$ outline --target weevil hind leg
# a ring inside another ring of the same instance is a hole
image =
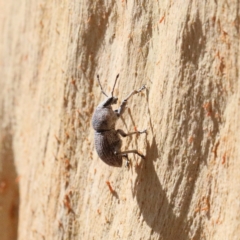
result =
[[[142,131],[138,131],[127,133],[126,134],[123,130],[119,129],[116,131],[123,137],[132,136],[130,135],[139,134],[147,133],[147,129],[146,129]]]
[[[140,153],[136,150],[126,150],[128,151],[116,152],[114,153],[117,155],[122,155],[122,156],[129,153],[133,153],[138,155],[142,158],[145,159],[145,156]]]

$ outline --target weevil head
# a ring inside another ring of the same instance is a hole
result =
[[[112,101],[111,105],[116,104],[118,100],[118,98],[114,97],[112,97]]]
[[[110,97],[108,98],[100,104],[97,107],[94,112],[92,119],[92,125],[95,131],[99,132],[104,131],[110,130],[115,128],[115,124],[118,118],[118,117],[114,110],[113,110],[111,105],[116,103],[118,99],[119,98],[114,97]]]
[[[101,103],[98,105],[94,112],[92,119],[92,124],[95,131],[100,132],[112,129],[114,129],[116,121],[117,121],[118,117],[115,111],[114,112],[111,105],[116,104],[118,100],[118,98],[113,96],[114,89],[119,75],[117,75],[115,80],[114,85],[111,92],[111,96],[108,96],[104,91],[101,85],[99,78],[99,77],[97,74],[99,84],[102,92],[107,98]]]
[[[107,98],[102,104],[103,107],[106,107],[116,104],[118,100],[118,98],[112,96],[112,97]]]

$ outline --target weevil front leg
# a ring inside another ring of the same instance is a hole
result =
[[[130,135],[138,134],[147,133],[147,129],[146,129],[142,131],[138,131],[127,133],[126,134],[123,130],[119,129],[116,131],[123,137],[132,136]]]
[[[138,93],[139,93],[145,89],[146,89],[146,85],[144,85],[138,90],[133,90],[122,102],[119,108],[116,110],[115,111],[119,117],[122,115],[126,108],[127,101],[128,101],[130,97]]]

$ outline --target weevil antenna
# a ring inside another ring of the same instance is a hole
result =
[[[113,87],[111,93],[112,98],[113,96],[113,94],[116,83],[119,76],[119,73],[116,77]]]
[[[98,82],[100,86],[101,90],[102,93],[107,97],[108,97],[106,93],[104,91],[101,84],[99,77],[99,75],[97,75]]]

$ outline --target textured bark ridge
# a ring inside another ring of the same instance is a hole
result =
[[[240,193],[239,106],[240,102],[239,75],[239,2],[221,0],[209,2],[197,1],[61,1],[41,0],[1,1],[0,76],[0,205],[0,231],[2,240],[14,239],[18,234],[18,240],[35,239],[160,239],[164,240],[187,239],[239,239],[240,233]],[[94,132],[91,126],[91,118],[95,107],[104,99],[97,82],[96,75],[100,76],[104,89],[110,93],[117,73],[121,73],[114,92],[120,103],[133,89],[138,89],[145,83],[148,90],[129,99],[127,110],[117,124],[117,128],[130,132],[147,128],[149,134],[124,138],[122,149],[139,149],[146,156],[145,160],[130,154],[131,168],[111,168],[99,159],[94,149]]]

